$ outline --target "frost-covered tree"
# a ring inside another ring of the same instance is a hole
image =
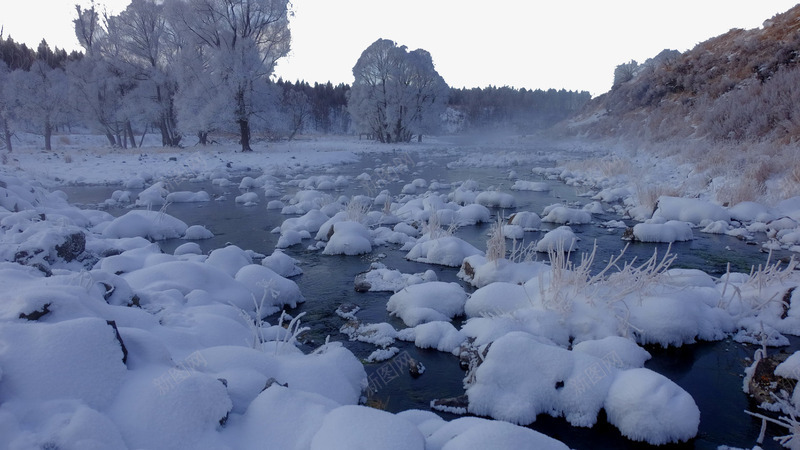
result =
[[[20,126],[43,136],[46,150],[52,150],[51,138],[54,127],[64,121],[67,115],[68,81],[66,75],[62,69],[52,68],[44,61],[38,60],[33,63],[29,71],[18,69],[11,73],[4,85],[5,95],[14,111],[14,119]]]
[[[639,65],[637,61],[633,60],[616,66],[614,73],[614,78],[612,88],[617,87],[622,84],[629,81],[634,78],[639,69]]]
[[[439,117],[446,106],[448,88],[444,80],[435,70],[431,56],[427,51],[419,49],[409,53],[405,46],[397,46],[392,40],[380,39],[369,46],[361,55],[353,69],[354,80],[348,103],[348,108],[358,132],[371,134],[381,142],[409,142],[414,134],[419,136],[431,131],[430,125],[439,123]]]
[[[76,5],[76,9],[78,17],[74,20],[76,35],[85,52],[85,57],[67,65],[67,72],[70,83],[70,94],[74,109],[85,123],[96,130],[105,134],[112,146],[123,146],[123,136],[129,124],[124,116],[123,101],[126,91],[132,88],[123,78],[120,69],[108,63],[108,56],[114,53],[118,48],[113,41],[109,40],[107,30],[102,26],[99,15],[93,6],[86,11]]]
[[[177,32],[186,37],[187,43],[182,50],[186,53],[183,60],[194,59],[192,66],[199,72],[192,73],[184,71],[181,85],[187,89],[181,89],[178,114],[183,117],[196,114],[199,106],[208,105],[216,118],[224,117],[233,121],[238,129],[242,151],[251,151],[250,141],[252,122],[257,121],[265,106],[261,96],[278,60],[289,52],[290,38],[288,19],[291,13],[289,0],[172,0],[168,6],[170,20]],[[195,129],[201,133],[207,130]]]
[[[6,89],[0,89],[0,133],[2,133],[3,145],[8,152],[12,152],[12,143],[11,139],[12,133],[10,125],[10,120],[11,106],[8,97],[5,93]],[[8,85],[9,72],[8,67],[4,61],[0,61],[0,86],[4,86]]]
[[[115,67],[116,71],[127,76],[131,88],[127,94],[127,98],[123,103],[128,117],[153,124],[159,129],[164,146],[177,146],[180,140],[175,124],[174,95],[177,89],[177,83],[172,73],[172,65],[176,51],[173,36],[164,14],[164,5],[153,0],[133,0],[129,6],[117,16],[107,18],[107,44],[102,46],[104,59]]]

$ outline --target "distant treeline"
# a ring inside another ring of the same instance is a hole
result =
[[[588,91],[571,91],[550,89],[546,91],[538,89],[534,90],[490,86],[485,88],[463,88],[450,90],[449,107],[463,115],[463,122],[462,130],[488,129],[509,129],[509,131],[526,132],[547,128],[579,111],[592,98]]]
[[[15,131],[27,131],[45,135],[48,149],[50,133],[64,127],[79,126],[104,132],[115,145],[125,146],[127,140],[118,138],[129,133],[128,145],[135,145],[132,135],[159,130],[169,138],[174,133],[175,105],[169,97],[158,107],[132,107],[154,101],[145,93],[141,99],[137,95],[139,86],[144,86],[143,78],[120,63],[109,62],[105,80],[119,79],[112,90],[100,91],[101,97],[90,95],[93,90],[81,89],[87,82],[78,78],[77,64],[88,64],[90,58],[83,52],[52,49],[44,39],[35,50],[0,34],[0,77],[7,86],[0,90],[0,134],[3,138],[0,147],[11,148],[11,137]],[[457,133],[500,129],[511,132],[530,132],[548,127],[572,115],[591,99],[587,91],[546,90],[489,86],[484,88],[450,88],[446,111],[440,124],[431,124],[431,129],[438,128],[439,133]],[[311,83],[300,80],[293,82],[279,79],[271,83],[275,88],[277,112],[269,117],[270,125],[263,127],[268,139],[291,139],[298,133],[335,134],[351,134],[356,132],[348,107],[351,84]],[[59,101],[24,97],[22,87],[30,85],[37,98],[49,92],[59,95]],[[168,71],[160,78],[168,81],[160,92],[174,95],[175,84]],[[98,98],[107,103],[94,108],[80,107],[94,101]],[[180,138],[165,139],[165,145],[176,145]],[[121,97],[115,102],[108,101],[114,91]],[[98,111],[107,116],[99,119],[92,114]],[[97,63],[96,54],[91,62]],[[9,76],[20,71],[17,77]]]
[[[506,129],[510,131],[527,132],[546,128],[576,113],[592,98],[588,91],[547,90],[489,86],[484,88],[450,88],[448,104],[450,110],[444,121],[445,131],[456,132],[490,129]],[[313,86],[305,81],[290,82],[279,79],[276,83],[283,88],[300,91],[310,100],[314,127],[316,131],[324,133],[347,133],[350,121],[346,106],[351,85],[341,83],[335,86],[329,82],[325,84],[314,83]]]
[[[64,50],[57,47],[54,50],[50,48],[47,42],[43,39],[35,50],[28,47],[23,43],[17,43],[10,37],[4,38],[0,34],[0,59],[7,65],[8,69],[13,70],[19,69],[28,71],[36,60],[42,61],[52,68],[66,69],[67,63],[71,61],[78,60],[83,57],[83,53],[75,51],[68,53]]]

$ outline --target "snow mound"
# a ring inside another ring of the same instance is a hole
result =
[[[618,428],[628,438],[639,441],[645,441],[653,445],[661,445],[666,443],[687,441],[697,435],[700,419],[700,412],[692,397],[676,384],[662,375],[646,369],[630,369],[620,373],[610,387],[604,406],[609,422]]]
[[[514,425],[506,422],[489,420],[475,417],[462,417],[446,423],[437,428],[428,439],[428,450],[482,450],[486,449],[503,450],[567,450],[569,447],[559,441],[531,429]]]
[[[459,284],[436,281],[409,286],[391,296],[387,303],[387,309],[391,314],[399,317],[409,326],[415,326],[425,322],[438,321],[449,321],[452,317],[463,314],[467,295]]]
[[[556,206],[551,208],[547,208],[541,220],[543,222],[562,224],[586,224],[591,222],[592,216],[590,212],[582,209],[575,209],[562,206]]]
[[[686,221],[670,220],[664,223],[640,223],[633,226],[633,235],[635,239],[642,242],[669,243],[679,241],[688,241],[694,239],[691,227]]]
[[[298,266],[300,262],[278,249],[275,249],[272,254],[264,258],[261,263],[264,266],[269,268],[281,276],[287,278],[297,276],[303,273],[302,269]]]
[[[730,212],[721,206],[701,199],[661,196],[658,200],[657,207],[652,217],[660,216],[668,221],[673,220],[687,222],[698,225],[705,221],[715,222],[720,220],[729,222],[731,218]]]
[[[535,247],[536,251],[541,252],[559,251],[568,252],[576,250],[577,246],[578,237],[569,226],[565,225],[549,231],[537,242]]]
[[[358,222],[348,221],[337,222],[333,226],[333,233],[330,237],[322,253],[326,255],[358,255],[368,253],[372,251],[372,240],[370,231],[362,224]]]
[[[473,246],[460,238],[453,236],[446,236],[435,238],[425,235],[417,241],[407,254],[405,258],[410,260],[453,267],[459,267],[465,258],[474,255],[483,254],[483,252]]]
[[[549,270],[549,266],[541,262],[535,261],[530,261],[516,262],[505,259],[499,259],[495,261],[488,261],[483,255],[476,255],[465,258],[459,271],[458,277],[479,288],[495,282],[523,283],[536,276],[543,270]]]
[[[139,210],[133,210],[115,219],[106,225],[102,230],[102,236],[109,238],[118,238],[141,237],[153,240],[160,240],[183,237],[188,228],[187,224],[180,220],[168,214],[155,211]]]
[[[688,440],[697,434],[699,422],[699,410],[689,394],[664,376],[643,368],[624,369],[626,362],[615,352],[628,344],[600,342],[599,346],[609,345],[612,350],[599,358],[580,351],[571,351],[545,343],[540,339],[523,332],[511,332],[493,342],[489,347],[483,362],[473,372],[466,391],[469,401],[469,412],[523,425],[535,422],[537,414],[546,413],[555,417],[562,416],[574,426],[593,426],[600,410],[605,409],[610,423],[618,427],[623,434],[635,440],[644,440],[655,445]]]
[[[425,449],[425,438],[417,427],[411,423],[397,416],[387,412],[365,406],[351,405],[345,405],[333,410],[325,416],[321,426],[314,436],[311,442],[311,450],[348,450],[364,448],[373,448],[379,443],[379,447],[384,450],[404,450]]]
[[[513,214],[509,217],[509,224],[514,225],[518,225],[522,227],[524,231],[531,231],[538,230],[541,226],[542,221],[539,215],[533,212],[525,211],[520,211]]]
[[[0,398],[5,402],[11,400],[31,401],[57,399],[78,399],[94,409],[107,408],[119,392],[127,372],[120,343],[116,338],[115,330],[104,320],[93,318],[82,318],[55,323],[40,323],[36,322],[18,323],[6,322],[0,329],[0,341],[4,344],[0,350],[0,367],[2,371],[2,381],[0,385]]]
[[[516,198],[511,194],[495,191],[484,191],[479,193],[478,193],[474,200],[475,203],[488,207],[507,208],[512,208],[516,206]]]
[[[548,183],[544,182],[527,181],[521,180],[516,180],[514,184],[511,188],[513,190],[529,191],[542,192],[546,192],[550,190],[550,187]]]

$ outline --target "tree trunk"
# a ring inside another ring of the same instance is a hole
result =
[[[133,132],[131,123],[130,121],[126,121],[126,127],[125,131],[128,139],[130,143],[131,148],[136,148],[137,146],[135,141],[135,137]]]
[[[139,142],[139,147],[141,148],[143,145],[143,141],[147,133],[148,129],[148,125],[145,125],[145,128]]]
[[[113,147],[117,146],[117,144],[114,136],[110,131],[106,131],[106,136],[111,146]]]
[[[208,144],[208,132],[200,131],[198,134],[199,143],[204,146]]]
[[[45,150],[49,151],[52,150],[51,142],[52,132],[53,127],[52,126],[49,121],[46,121],[44,128]]]
[[[8,121],[4,118],[3,117],[2,121],[4,140],[6,148],[9,153],[12,152],[11,131],[8,125]]]
[[[250,132],[249,121],[245,119],[238,120],[239,121],[242,152],[251,152],[252,150],[250,143]]]
[[[417,142],[420,142],[421,144],[422,140],[422,134],[419,134],[417,138]]]

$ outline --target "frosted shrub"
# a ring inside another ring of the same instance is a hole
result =
[[[487,241],[487,246],[486,257],[488,261],[492,261],[496,263],[499,260],[505,258],[506,252],[506,246],[505,237],[503,229],[503,221],[501,217],[498,217],[498,220],[493,224],[489,233],[489,238]]]
[[[619,264],[627,249],[627,245],[616,257],[611,257],[604,268],[592,276],[591,270],[596,254],[597,246],[596,241],[590,253],[583,253],[577,266],[570,259],[570,253],[556,247],[548,252],[552,271],[548,283],[543,282],[543,275],[540,273],[540,294],[546,307],[563,312],[571,312],[573,299],[580,296],[587,299],[589,303],[593,303],[597,293],[602,290],[605,294],[604,301],[609,305],[625,300],[630,294],[637,293],[641,296],[647,293],[648,288],[656,283],[659,279],[670,267],[678,256],[671,253],[671,244],[659,259],[658,248],[654,251],[653,256],[638,266],[635,259],[620,266]]]
[[[424,228],[425,233],[429,234],[430,239],[435,239],[448,236],[452,236],[458,228],[458,223],[453,222],[445,229],[441,224],[439,215],[435,209],[432,209],[426,225]]]
[[[345,210],[347,219],[345,220],[356,222],[362,222],[366,215],[370,210],[370,205],[363,202],[350,200],[347,204]]]

